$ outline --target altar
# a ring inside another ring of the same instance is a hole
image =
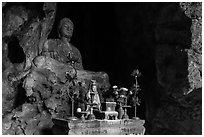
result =
[[[75,113],[73,113],[70,117],[66,118],[61,118],[56,116],[51,119],[54,125],[52,129],[53,134],[60,135],[58,134],[77,135],[144,135],[145,131],[144,125],[145,121],[140,119],[136,116],[136,105],[140,105],[140,101],[137,95],[139,90],[139,86],[137,82],[137,77],[140,71],[135,72],[135,76],[136,82],[133,87],[133,88],[129,90],[123,87],[119,89],[117,86],[113,86],[113,89],[109,91],[111,91],[113,96],[112,101],[106,97],[106,102],[101,102],[98,95],[97,84],[95,80],[91,80],[90,89],[87,93],[89,100],[86,104],[86,110],[83,110],[79,107],[77,108]],[[127,108],[133,108],[135,111],[135,116],[130,119],[127,113]],[[72,113],[74,111],[74,99],[72,102]],[[132,101],[130,105],[127,103],[128,99]]]
[[[136,119],[128,119],[108,120],[97,120],[99,119],[93,120],[83,120],[85,121],[79,120],[72,120],[56,119],[52,119],[54,124],[53,133],[59,135],[59,132],[70,135],[144,135],[145,129],[143,125],[144,125],[145,121],[138,118]]]

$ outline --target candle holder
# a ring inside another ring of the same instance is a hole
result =
[[[135,117],[132,118],[134,119],[138,119],[136,114],[137,112],[137,104],[139,106],[141,101],[140,100],[137,95],[139,90],[141,90],[139,85],[138,82],[137,78],[141,76],[141,71],[140,73],[138,69],[137,69],[133,71],[131,75],[134,76],[135,80],[135,84],[133,86],[132,92],[133,96],[132,103],[133,101],[133,105],[135,108]]]
[[[71,117],[67,118],[70,120],[77,120],[77,118],[78,117],[74,116],[74,94],[71,96],[68,92],[68,95],[71,100],[71,105],[72,103],[71,108]]]

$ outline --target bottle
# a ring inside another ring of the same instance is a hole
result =
[[[118,119],[122,119],[123,115],[124,115],[124,111],[122,107],[122,106],[121,102],[119,105],[118,112]]]

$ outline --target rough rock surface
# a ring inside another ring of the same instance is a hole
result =
[[[3,13],[3,31],[2,36],[3,52],[2,75],[3,73],[2,82],[3,87],[2,92],[3,106],[2,133],[11,135],[18,134],[45,134],[45,130],[46,130],[52,127],[51,115],[49,114],[47,110],[39,110],[38,104],[30,100],[30,98],[26,96],[26,92],[23,86],[23,82],[25,77],[30,73],[32,64],[32,60],[38,55],[38,46],[40,41],[47,36],[53,24],[56,10],[56,3],[45,3],[43,8],[41,3],[41,11],[35,11],[25,7],[21,5],[17,5],[10,3],[4,4]],[[43,14],[41,13],[45,12],[44,16],[40,17],[39,14]],[[41,28],[45,23],[48,27],[43,27],[44,29]]]
[[[178,6],[170,5],[164,8],[158,21],[156,29],[156,33],[158,44],[156,52],[157,77],[159,83],[164,89],[161,100],[162,105],[158,111],[156,116],[153,121],[153,125],[152,134],[202,134],[202,84],[202,72],[201,68],[202,64],[201,58],[202,54],[201,48],[202,44],[201,39],[201,17],[202,19],[201,10],[201,3],[182,3]],[[188,21],[190,18],[190,22]]]

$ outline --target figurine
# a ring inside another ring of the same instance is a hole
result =
[[[97,107],[100,111],[101,105],[100,99],[97,89],[96,81],[95,80],[91,80],[91,85],[90,86],[91,88],[87,94],[87,97],[90,101],[91,102],[96,104],[96,109]],[[91,98],[91,93],[93,93],[94,94],[93,99],[92,101]]]
[[[87,103],[87,110],[85,111],[89,111],[88,119],[91,120],[95,119],[95,117],[93,113],[93,109],[96,108],[100,111],[101,103],[100,104],[100,99],[97,89],[96,80],[91,80],[91,84],[90,85],[91,89],[88,91],[87,96],[87,97],[89,101],[89,103]]]

